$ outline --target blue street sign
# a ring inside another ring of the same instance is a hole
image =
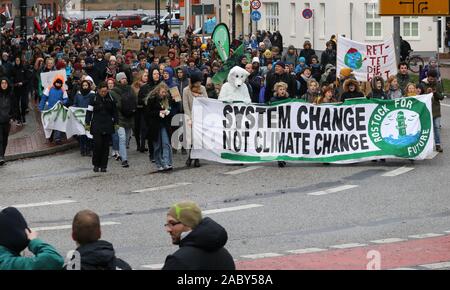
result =
[[[313,17],[313,11],[310,9],[305,9],[302,11],[302,15],[305,19],[309,19]]]
[[[261,13],[258,11],[253,11],[251,14],[251,19],[254,21],[259,21],[261,18]]]

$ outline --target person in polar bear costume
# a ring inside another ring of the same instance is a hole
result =
[[[250,74],[244,69],[238,66],[234,66],[230,71],[228,77],[228,82],[223,85],[219,95],[218,100],[226,102],[238,102],[251,103],[250,95],[246,84],[245,82]]]

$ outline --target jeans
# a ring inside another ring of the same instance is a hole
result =
[[[435,141],[435,145],[439,145],[441,144],[440,131],[441,117],[435,117],[437,118],[433,118],[434,134]]]
[[[166,168],[170,166],[172,166],[172,150],[168,133],[166,128],[165,127],[161,127],[157,139],[153,141],[154,153],[155,163],[158,168]]]
[[[115,151],[119,151],[119,137],[117,132],[116,132],[112,134],[112,149]]]
[[[122,159],[122,161],[127,161],[127,147],[128,141],[131,135],[131,128],[126,128],[120,127],[117,133],[119,140],[119,153]]]

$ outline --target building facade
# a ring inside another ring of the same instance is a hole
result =
[[[249,13],[242,14],[242,0],[237,0],[236,10],[236,36],[242,34],[246,35],[257,30],[280,31],[283,36],[283,44],[286,48],[291,44],[298,48],[302,47],[305,40],[311,41],[314,47],[319,50],[323,50],[331,35],[343,35],[356,41],[363,42],[376,42],[393,35],[393,17],[379,17],[378,0],[259,0],[262,4],[258,10],[262,16],[261,20],[257,22],[252,22]],[[445,39],[446,19],[438,20],[432,17],[401,17],[401,36],[409,42],[414,50],[419,53],[436,53],[439,49],[442,53],[447,45]],[[222,22],[228,24],[231,30],[231,19],[232,13],[231,0],[222,0]],[[314,16],[310,19],[305,19],[302,15],[303,9],[312,9]]]

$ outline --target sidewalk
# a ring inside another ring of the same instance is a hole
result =
[[[63,142],[61,145],[56,145],[48,141],[45,137],[44,131],[42,126],[40,113],[35,106],[30,104],[30,112],[27,116],[27,124],[22,127],[18,127],[14,122],[12,125],[5,157],[7,161],[11,161],[25,158],[29,158],[42,156],[56,153],[74,148],[78,146],[78,143],[72,138]]]

